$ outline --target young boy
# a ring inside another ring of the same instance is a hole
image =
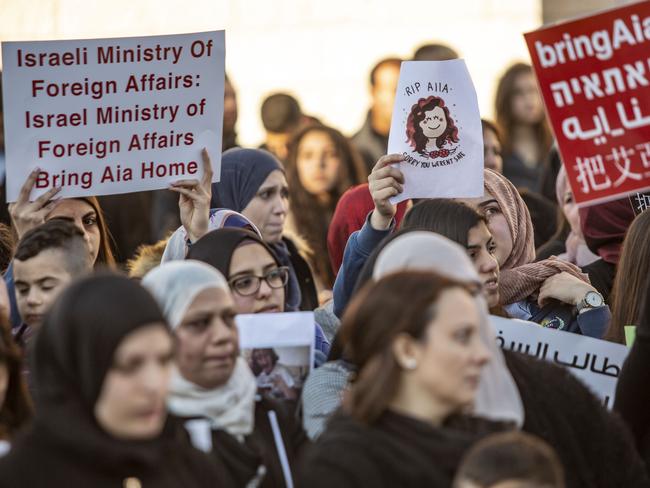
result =
[[[82,231],[69,219],[52,219],[26,233],[18,244],[14,257],[13,269],[17,303],[23,323],[15,334],[16,341],[24,346],[32,335],[41,325],[45,313],[66,285],[74,279],[92,270],[92,263],[90,249]]]

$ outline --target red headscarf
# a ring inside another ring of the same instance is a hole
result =
[[[341,197],[338,202],[328,230],[327,242],[331,265],[336,275],[342,263],[344,251],[349,237],[353,232],[361,229],[368,215],[374,208],[374,203],[368,188],[368,184],[364,183],[348,189]],[[407,205],[405,201],[397,205],[397,212],[395,218],[398,228],[403,218]]]
[[[605,261],[612,264],[617,264],[619,260],[622,246],[627,230],[636,216],[628,197],[621,199],[593,206],[584,207],[579,210],[581,227],[587,245],[591,251],[597,254]]]

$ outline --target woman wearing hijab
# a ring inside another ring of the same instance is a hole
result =
[[[535,254],[533,228],[528,210],[516,189],[504,176],[490,170],[484,170],[485,195],[479,198],[459,200],[475,209],[485,216],[496,245],[495,255],[500,269],[499,293],[501,305],[510,317],[533,321],[547,327],[578,333],[598,338],[602,337],[609,323],[611,315],[602,295],[590,284],[587,276],[576,266],[554,258],[534,263]]]
[[[352,361],[358,366],[358,371],[344,401],[342,411],[330,421],[324,433],[307,455],[301,471],[303,487],[419,487],[426,486],[449,487],[463,454],[482,436],[505,429],[506,425],[464,414],[475,402],[483,368],[492,357],[481,336],[481,314],[471,286],[430,273],[410,271],[392,274],[365,288],[346,311],[341,331]]]
[[[240,228],[223,228],[208,233],[191,246],[187,258],[208,263],[222,273],[226,278],[232,291],[236,313],[240,314],[261,313],[274,313],[290,311],[288,303],[290,280],[288,267],[284,266],[268,244],[253,232]],[[319,325],[315,323],[315,360],[317,365],[323,364],[328,354],[330,346]]]
[[[186,442],[181,430],[168,420],[165,405],[172,359],[172,341],[164,318],[154,299],[141,286],[127,278],[113,275],[101,275],[84,279],[70,286],[57,301],[49,313],[34,345],[32,371],[35,387],[36,418],[33,427],[15,443],[11,452],[0,461],[0,486],[51,487],[91,486],[96,487],[211,487],[228,485],[223,472]]]
[[[563,242],[555,244],[555,241],[551,241],[538,250],[537,255],[540,260],[540,253],[547,249],[551,250],[550,246],[554,246],[553,250],[550,254],[546,252],[546,256],[555,255],[562,260],[576,265],[580,267],[584,267],[598,259],[598,256],[590,251],[585,241],[581,228],[579,210],[568,182],[566,171],[562,165],[559,171],[556,182],[556,197],[558,205],[558,212],[561,214],[558,220],[562,223],[561,227],[568,227],[568,231],[563,239]],[[557,232],[555,238],[560,238]]]
[[[295,244],[283,234],[288,211],[288,187],[283,166],[272,154],[264,150],[233,148],[223,153],[221,164],[221,178],[219,182],[212,185],[212,197],[210,208],[227,208],[241,213],[253,223],[260,232],[264,241],[272,248],[282,266],[288,267],[289,273],[289,280],[287,288],[287,311],[306,310],[310,311],[319,306],[313,277],[306,261],[301,257]]]
[[[266,397],[256,397],[256,381],[244,359],[239,356],[238,332],[234,322],[235,306],[226,278],[212,267],[198,261],[188,260],[164,264],[148,273],[143,280],[143,285],[150,290],[160,305],[172,329],[176,343],[176,366],[172,374],[168,407],[173,414],[184,419],[195,444],[211,454],[216,461],[223,460],[237,486],[279,487],[292,484],[285,477],[296,463],[295,459],[303,438],[302,432],[280,404]],[[286,453],[286,460],[280,453]]]

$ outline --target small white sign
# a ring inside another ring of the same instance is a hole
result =
[[[190,34],[128,38],[2,43],[4,119],[7,174],[7,201],[15,201],[23,184],[32,170],[40,168],[31,199],[54,187],[62,187],[61,197],[113,194],[163,188],[177,179],[202,177],[201,150],[207,147],[213,166],[215,182],[219,180],[222,129],[225,62],[225,31]]]
[[[604,405],[611,409],[614,402],[616,386],[621,369],[629,351],[627,347],[619,344],[554,329],[549,329],[530,322],[491,316],[490,319],[496,333],[499,346],[505,349],[522,353],[564,366],[577,377],[595,394],[602,400]]]
[[[278,400],[295,401],[299,399],[303,384],[314,363],[315,322],[313,312],[293,312],[291,313],[247,314],[236,316],[236,322],[239,332],[239,340],[242,356],[246,359],[254,374],[260,391]]]
[[[393,112],[388,147],[388,154],[399,153],[405,158],[397,167],[403,172],[405,178],[404,191],[390,200],[395,203],[412,198],[465,198],[483,196],[483,146],[481,122],[476,93],[464,60],[443,61],[410,61],[402,63]]]

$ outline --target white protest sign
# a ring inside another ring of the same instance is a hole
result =
[[[4,119],[7,174],[7,201],[15,201],[23,184],[33,169],[40,168],[31,199],[54,187],[63,187],[60,196],[66,197],[125,193],[167,187],[170,182],[184,178],[200,178],[202,174],[201,149],[207,148],[213,164],[214,181],[218,181],[220,168],[225,62],[225,31],[189,34],[130,38],[2,43]]]
[[[313,312],[293,312],[289,313],[245,314],[236,316],[236,323],[238,328],[240,348],[256,378],[259,390],[279,400],[289,400],[294,401],[298,399],[304,382],[311,369],[314,361],[315,320]]]
[[[490,319],[497,335],[497,343],[504,349],[519,352],[566,367],[599,397],[608,408],[612,407],[614,402],[616,386],[621,369],[629,350],[623,345],[554,329],[545,328],[530,322],[500,318],[491,315]]]
[[[399,153],[405,157],[398,167],[404,174],[405,179],[404,192],[390,200],[395,203],[411,198],[431,198],[478,197],[483,195],[483,144],[481,123],[476,93],[466,66],[463,60],[443,61],[410,61],[402,63],[391,123],[388,146],[388,154]]]

